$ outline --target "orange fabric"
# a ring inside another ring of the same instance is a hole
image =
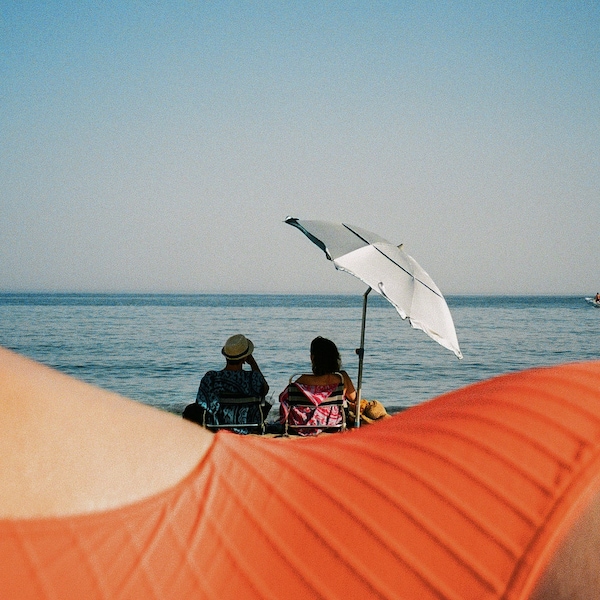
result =
[[[60,519],[0,521],[0,598],[157,598],[279,598],[294,599],[317,598],[526,599],[564,534],[592,493],[600,488],[600,362],[535,370],[496,378],[446,395],[369,428],[313,439],[260,439],[219,432],[213,448],[192,474],[174,488],[145,501],[115,511]]]

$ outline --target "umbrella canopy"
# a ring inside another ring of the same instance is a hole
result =
[[[322,249],[338,270],[345,271],[361,280],[391,303],[403,319],[408,319],[412,327],[423,331],[442,346],[452,351],[458,358],[462,358],[452,317],[442,293],[424,269],[410,256],[400,248],[375,234],[360,228],[346,224],[321,221],[300,221],[289,216],[285,222],[299,229],[314,243]]]
[[[357,351],[359,358],[358,390],[360,394],[367,294],[373,289],[393,305],[402,319],[407,319],[412,327],[423,331],[442,346],[452,351],[458,358],[462,358],[452,317],[443,295],[426,271],[410,256],[398,247],[377,235],[361,228],[346,224],[312,220],[300,221],[295,218],[289,217],[284,221],[303,232],[308,238],[325,252],[327,258],[332,261],[336,269],[350,273],[369,286],[365,296],[361,341],[361,347]]]

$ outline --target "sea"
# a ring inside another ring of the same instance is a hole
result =
[[[242,332],[254,342],[256,359],[270,386],[271,420],[277,413],[278,396],[293,374],[310,371],[309,350],[311,340],[319,335],[332,339],[340,350],[344,367],[356,384],[363,295],[183,294],[0,293],[0,344],[74,377],[166,411],[180,414],[185,406],[194,401],[200,379],[205,371],[224,367],[221,349],[228,336]],[[446,296],[464,358],[460,360],[421,331],[412,329],[384,299],[371,294],[368,303],[365,333],[362,398],[380,400],[390,413],[427,401],[435,396],[496,375],[536,367],[600,359],[600,310],[587,303],[582,296]]]

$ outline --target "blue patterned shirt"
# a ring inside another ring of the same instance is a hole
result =
[[[202,377],[195,402],[207,411],[207,424],[219,424],[235,422],[257,422],[260,416],[259,409],[256,404],[248,405],[233,405],[221,406],[219,399],[219,394],[226,393],[232,393],[247,396],[262,396],[263,388],[265,381],[261,373],[257,371],[238,371],[223,370],[219,371],[209,371]],[[248,433],[248,429],[235,428],[235,433]],[[263,409],[263,416],[265,416],[270,408],[268,404]]]

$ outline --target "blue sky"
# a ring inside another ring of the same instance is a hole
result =
[[[600,290],[600,6],[596,1],[544,2],[69,2],[54,2],[0,3],[0,290],[243,292],[362,292],[364,286],[346,274],[337,273],[314,245],[283,221],[286,216],[349,222],[403,244],[446,294],[590,294]]]

